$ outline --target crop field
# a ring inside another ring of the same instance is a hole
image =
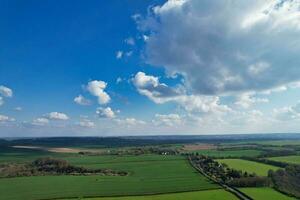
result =
[[[297,155],[293,156],[289,156],[275,157],[269,158],[269,160],[272,160],[282,162],[294,164],[300,164],[300,155],[295,156]]]
[[[63,157],[72,163],[79,166],[85,166],[91,168],[105,168],[129,171],[130,175],[124,177],[116,176],[48,176],[30,177],[4,178],[0,179],[0,189],[1,199],[9,200],[24,199],[44,199],[70,197],[80,197],[133,195],[152,194],[203,190],[220,188],[219,186],[212,183],[195,171],[184,157],[178,156],[142,155],[144,156],[77,156]],[[14,192],[17,187],[19,192]]]
[[[203,155],[219,158],[226,157],[240,157],[242,156],[255,157],[261,154],[261,151],[257,150],[252,150],[253,149],[249,150],[203,150],[193,151]]]
[[[230,168],[233,168],[237,170],[245,171],[250,173],[254,173],[260,176],[267,176],[269,170],[271,169],[275,171],[276,170],[280,168],[273,166],[260,163],[256,162],[239,159],[219,159],[218,162],[227,164]]]
[[[72,154],[56,153],[39,150],[33,149],[23,149],[8,147],[1,147],[0,145],[0,164],[3,163],[13,162],[20,163],[34,160],[35,159],[41,157],[49,156],[56,157],[62,157],[69,156]]]
[[[279,200],[291,200],[296,199],[291,197],[290,197],[280,193],[271,188],[266,188],[262,187],[264,188],[240,188],[240,190],[249,196],[256,200],[264,200],[268,199]]]
[[[167,194],[143,196],[139,196],[121,197],[116,197],[110,198],[112,197],[88,198],[84,198],[84,200],[186,200],[184,199],[191,200],[197,200],[201,199],[208,200],[234,200],[238,199],[235,196],[228,192],[222,189],[218,189],[214,190],[208,190],[192,192],[175,193],[171,194]],[[75,200],[73,199],[68,199],[71,200]]]

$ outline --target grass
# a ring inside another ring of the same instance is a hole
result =
[[[268,141],[263,141],[257,142],[257,144],[268,145],[284,146],[285,145],[300,145],[300,140],[273,140],[275,141],[270,140]]]
[[[271,169],[275,171],[276,170],[280,168],[273,166],[256,162],[239,159],[219,159],[218,162],[227,164],[230,168],[233,168],[237,170],[245,171],[250,173],[254,173],[260,176],[267,176],[269,170]]]
[[[291,197],[290,197],[283,194],[271,188],[240,188],[240,190],[251,197],[256,200],[264,200],[268,199],[279,200],[291,200],[296,199]]]
[[[296,156],[290,156],[274,157],[268,159],[271,160],[282,162],[294,164],[300,164],[300,155]]]
[[[155,194],[175,192],[194,191],[220,188],[219,186],[212,183],[195,171],[184,157],[178,156],[142,155],[144,156],[73,156],[63,158],[68,160],[73,164],[93,168],[105,168],[129,171],[131,175],[123,177],[114,176],[55,176],[33,177],[25,177],[0,179],[0,189],[1,199],[9,200],[26,199],[30,200],[35,199],[64,198],[62,197],[80,197],[134,195]],[[18,192],[15,191],[18,187]]]
[[[261,154],[261,151],[257,150],[252,150],[252,149],[250,150],[200,150],[195,152],[199,152],[197,153],[208,156],[220,158],[221,157],[240,157],[242,156],[255,157]]]
[[[165,194],[158,195],[140,196],[120,197],[115,197],[109,198],[111,197],[105,198],[86,198],[83,200],[186,200],[184,199],[193,200],[205,199],[210,200],[233,200],[237,199],[235,196],[230,193],[226,191],[221,189],[216,189],[218,190],[208,190],[204,191],[188,192],[181,193]]]

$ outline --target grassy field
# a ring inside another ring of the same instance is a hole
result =
[[[300,164],[300,155],[298,156],[290,156],[274,157],[268,159],[271,160],[282,162],[296,164]]]
[[[70,156],[70,154],[54,153],[49,152],[45,151],[30,149],[21,149],[9,147],[1,147],[0,145],[0,163],[9,163],[7,162],[22,163],[27,161],[31,161],[37,158],[41,157],[50,156],[57,157],[61,157]]]
[[[264,200],[268,199],[279,200],[291,200],[296,199],[291,197],[290,197],[280,193],[275,190],[271,188],[240,188],[240,190],[251,197],[256,200]]]
[[[224,190],[220,189],[216,190],[208,190],[204,191],[188,192],[179,193],[167,194],[156,195],[142,196],[119,197],[115,197],[111,198],[110,197],[106,198],[86,198],[83,200],[197,200],[201,199],[208,200],[234,200],[238,199],[235,196],[228,192]],[[73,199],[68,199],[71,200]]]
[[[9,200],[26,199],[47,199],[52,198],[75,197],[109,196],[122,195],[134,195],[153,194],[186,191],[194,191],[220,188],[212,183],[195,171],[184,157],[176,156],[142,155],[144,156],[79,156],[63,157],[72,163],[79,166],[83,166],[91,168],[105,168],[129,171],[131,175],[123,177],[114,176],[55,176],[33,177],[25,177],[0,179],[0,189],[1,199]],[[18,187],[18,192],[15,191]]]
[[[230,168],[235,168],[233,169],[239,170],[246,171],[250,173],[255,173],[260,176],[267,176],[268,170],[273,169],[271,170],[276,170],[280,168],[273,166],[260,163],[256,162],[239,159],[219,159],[218,162],[227,164]]]
[[[213,157],[240,157],[242,156],[255,157],[261,154],[261,151],[257,150],[201,150],[197,151],[194,152],[198,152],[200,154]]]

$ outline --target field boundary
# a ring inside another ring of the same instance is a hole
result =
[[[83,198],[83,200],[86,198],[103,198],[120,197],[133,197],[150,196],[156,196],[160,195],[177,194],[185,193],[196,192],[209,191],[220,190],[224,190],[221,188],[211,188],[211,189],[193,190],[182,191],[174,192],[155,193],[135,194],[121,195],[116,195],[108,196],[110,195],[104,196],[90,196],[72,197],[65,197],[55,198],[51,198],[39,199],[42,200],[59,200],[70,199],[74,199]]]
[[[194,164],[192,161],[190,156],[188,156],[189,164],[190,162],[191,166],[204,176],[215,183],[221,186],[222,188],[231,193],[241,200],[255,200],[246,194],[237,189],[238,188],[231,187],[225,184],[219,182],[213,178],[211,177],[203,171],[203,170],[196,166]]]

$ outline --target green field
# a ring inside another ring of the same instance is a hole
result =
[[[268,199],[277,200],[292,200],[296,198],[289,197],[283,194],[282,194],[271,188],[240,188],[240,190],[249,196],[256,200],[264,200]]]
[[[73,164],[93,168],[105,168],[129,171],[130,175],[125,177],[115,176],[54,176],[7,178],[0,179],[0,199],[10,200],[23,199],[44,199],[70,197],[84,197],[103,196],[157,194],[164,193],[190,191],[213,189],[219,188],[219,186],[212,183],[195,171],[184,157],[178,156],[142,155],[144,156],[79,156],[63,157],[68,160]],[[18,187],[18,192],[15,191]]]
[[[111,197],[103,198],[86,198],[83,200],[197,200],[201,199],[206,200],[233,200],[237,199],[235,196],[230,193],[226,191],[221,189],[216,189],[218,190],[210,190],[191,192],[176,193],[170,194],[153,195],[145,196],[140,196],[120,197],[115,197],[109,198]]]
[[[254,157],[259,156],[261,153],[261,151],[257,150],[200,150],[198,151],[194,151],[200,154],[212,157],[220,158],[223,157],[242,157],[240,156]]]
[[[260,163],[256,162],[239,159],[219,159],[218,162],[227,164],[230,168],[233,168],[237,170],[245,171],[250,173],[254,173],[260,176],[267,176],[269,170],[271,169],[275,171],[276,170],[280,168],[273,166]]]
[[[268,159],[271,160],[282,162],[296,164],[300,164],[300,156],[283,156],[281,157],[273,157]]]
[[[0,164],[3,163],[13,162],[16,163],[22,163],[27,161],[31,161],[40,157],[50,156],[57,157],[62,157],[69,156],[72,154],[54,153],[48,152],[46,151],[30,149],[21,149],[9,147],[1,147],[0,145]]]

